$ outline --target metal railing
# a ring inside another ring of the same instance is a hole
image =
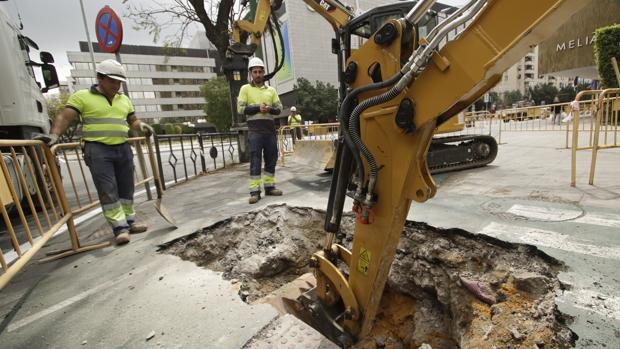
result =
[[[166,190],[166,180],[172,181],[176,184],[202,174],[227,166],[239,162],[238,146],[239,142],[238,134],[233,132],[221,133],[165,135],[155,135],[154,139],[162,186]],[[166,161],[166,167],[162,158]]]
[[[0,195],[0,209],[10,246],[8,250],[0,238],[0,263],[3,273],[0,277],[0,290],[6,285],[61,228],[65,224],[71,241],[71,254],[83,252],[108,246],[110,242],[90,245],[80,245],[74,222],[74,215],[67,200],[55,158],[49,147],[40,141],[22,140],[0,140],[0,166],[2,173],[2,195]],[[34,236],[33,231],[39,233]]]
[[[283,166],[285,163],[285,156],[294,152],[295,143],[298,142],[322,140],[325,141],[334,141],[338,139],[339,129],[339,123],[326,123],[322,124],[296,125],[281,126],[278,130],[278,146],[279,158]]]
[[[596,115],[594,134],[592,145],[592,154],[589,178],[589,184],[593,185],[598,153],[600,149],[616,148],[620,146],[618,142],[620,102],[620,88],[613,88],[602,91],[598,97]]]

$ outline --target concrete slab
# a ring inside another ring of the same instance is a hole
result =
[[[285,194],[281,197],[265,197],[256,205],[247,204],[248,165],[242,165],[216,172],[176,186],[165,192],[164,203],[181,225],[174,231],[156,213],[151,202],[138,204],[138,216],[150,225],[149,233],[133,236],[130,244],[123,247],[111,247],[45,264],[30,263],[0,294],[0,342],[3,348],[43,347],[58,348],[89,347],[96,348],[126,347],[241,348],[258,333],[278,321],[277,312],[267,304],[247,305],[240,300],[235,286],[218,274],[171,256],[157,253],[157,245],[192,232],[227,217],[276,203],[325,209],[331,177],[317,169],[290,162],[277,169],[278,184]],[[436,177],[439,188],[437,196],[426,203],[412,205],[408,218],[443,227],[459,227],[470,231],[497,235],[503,239],[532,243],[567,264],[570,269],[560,277],[573,287],[557,297],[560,310],[576,317],[571,327],[582,337],[576,344],[581,348],[620,347],[620,320],[618,312],[620,281],[617,271],[620,265],[615,253],[620,246],[620,184],[618,180],[620,149],[601,151],[594,186],[587,185],[590,152],[580,152],[578,160],[578,186],[570,188],[570,151],[563,149],[564,134],[556,132],[504,133],[497,158],[491,166],[462,172],[442,174]],[[112,236],[99,216],[79,226],[82,242],[106,240]],[[70,246],[65,234],[52,239],[43,252]],[[344,208],[351,209],[350,201]]]

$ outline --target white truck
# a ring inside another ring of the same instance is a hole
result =
[[[43,94],[49,90],[58,87],[58,79],[52,55],[48,52],[40,51],[40,63],[32,61],[30,57],[30,49],[39,50],[37,44],[32,40],[24,35],[8,14],[0,6],[0,80],[1,84],[0,95],[0,139],[31,139],[37,133],[48,133],[50,128],[50,121],[48,116],[46,102]],[[3,157],[8,169],[8,176],[21,200],[26,192],[33,193],[33,188],[22,188],[16,175],[15,163],[6,149],[1,148]],[[9,191],[4,171],[0,171],[0,198],[5,206],[10,207],[13,203],[13,198]],[[38,83],[35,76],[34,68],[40,69],[44,80],[43,87]],[[25,170],[25,162],[33,158],[25,154],[18,154],[18,160]],[[27,178],[28,182],[32,184],[32,178]]]

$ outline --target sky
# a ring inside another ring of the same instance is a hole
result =
[[[19,12],[24,27],[22,31],[39,45],[41,50],[52,52],[60,80],[65,81],[70,72],[71,67],[68,62],[66,51],[79,51],[79,41],[86,41],[86,35],[80,5],[80,0],[10,0],[0,2],[0,7],[17,21]],[[126,14],[126,7],[121,0],[83,0],[91,41],[96,42],[96,35],[94,30],[96,16],[99,10],[106,5],[110,6],[119,16],[123,22],[123,44],[154,45],[163,44],[162,40],[154,42],[152,37],[146,32],[133,29],[134,25],[129,18],[123,18]],[[153,6],[156,1],[163,4],[172,2],[172,0],[128,0],[132,4],[148,7]],[[440,0],[439,2],[455,6],[461,6],[468,0]],[[36,54],[31,57],[34,61],[39,59]],[[350,0],[340,0],[346,3],[355,3]],[[286,0],[290,1],[302,1],[300,0]],[[173,32],[169,31],[168,35]]]

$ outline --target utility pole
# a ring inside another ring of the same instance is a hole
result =
[[[79,0],[83,19],[86,34],[87,40],[87,42],[93,66],[93,74],[96,79],[96,63],[93,50],[92,45],[90,38],[87,21],[85,12],[83,4],[83,0]]]

